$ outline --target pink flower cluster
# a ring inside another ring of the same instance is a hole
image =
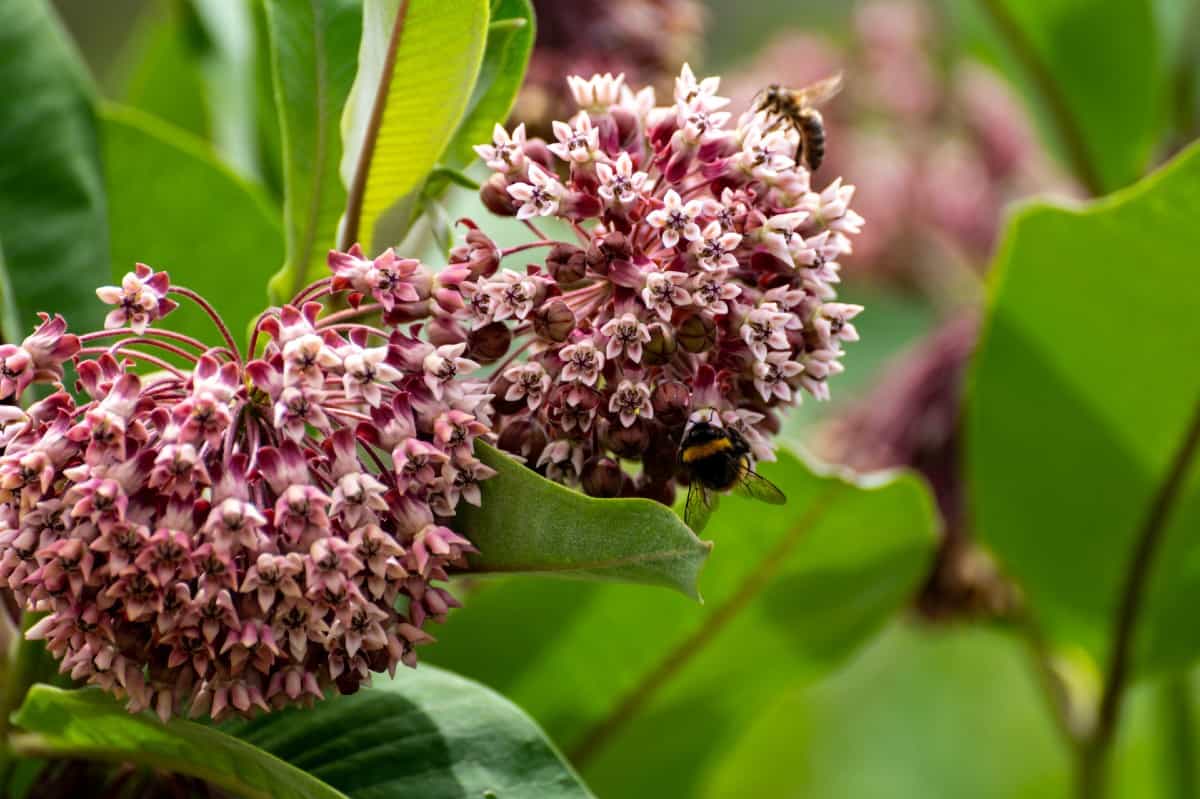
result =
[[[767,436],[778,429],[778,411],[799,401],[802,390],[822,400],[829,396],[828,378],[842,371],[842,342],[857,340],[852,319],[862,308],[835,301],[841,259],[863,221],[849,206],[854,190],[837,179],[818,190],[807,168],[795,162],[798,140],[793,128],[761,113],[745,113],[732,128],[716,78],[697,79],[686,65],[676,81],[673,103],[659,107],[651,89],[631,92],[620,75],[568,79],[580,110],[571,120],[554,122],[554,143],[528,138],[522,124],[510,132],[497,125],[492,143],[475,148],[494,172],[480,193],[490,211],[523,220],[537,239],[502,251],[473,225],[432,289],[430,329],[443,341],[466,344],[469,357],[496,362],[489,389],[499,416],[500,444],[545,474],[598,496],[641,495],[669,502],[675,490],[677,445],[690,419],[733,426],[746,437],[760,460],[773,457]],[[500,268],[502,259],[542,247],[546,256],[522,270]],[[620,459],[642,462],[637,480],[621,472]]]
[[[55,392],[25,409],[0,405],[0,579],[24,609],[47,614],[27,634],[45,641],[64,671],[128,700],[130,711],[152,707],[163,718],[186,711],[222,716],[319,699],[329,686],[352,693],[374,673],[416,663],[414,646],[433,640],[422,628],[427,619],[441,620],[456,601],[437,583],[474,548],[449,525],[459,500],[480,503],[478,483],[493,473],[472,455],[472,441],[488,431],[488,397],[483,385],[461,378],[475,365],[460,357],[462,346],[439,347],[363,324],[356,309],[325,313],[319,300],[337,289],[330,278],[311,285],[290,304],[265,311],[254,328],[247,360],[205,299],[141,265],[117,287],[101,288],[97,295],[114,306],[103,331],[68,336],[63,318],[48,319],[19,346],[5,346],[0,394],[13,397],[33,382],[55,383]],[[168,294],[195,302],[211,315],[224,341],[218,347],[151,325],[176,305]],[[378,296],[402,303],[421,299],[416,269],[361,276]],[[82,399],[63,390],[63,364],[72,361]]]

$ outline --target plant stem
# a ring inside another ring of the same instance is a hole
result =
[[[981,6],[1008,44],[1014,56],[1023,66],[1042,97],[1057,130],[1073,173],[1091,196],[1099,196],[1105,193],[1103,181],[1088,151],[1085,133],[1072,112],[1066,97],[1049,67],[1043,60],[1017,21],[1010,13],[1004,0],[979,0]]]
[[[1183,441],[1169,465],[1167,472],[1154,497],[1148,513],[1137,537],[1136,546],[1120,599],[1113,637],[1113,643],[1096,725],[1082,751],[1079,766],[1078,796],[1082,799],[1100,799],[1104,794],[1108,755],[1117,729],[1123,696],[1129,679],[1129,667],[1139,615],[1155,557],[1168,524],[1170,513],[1200,444],[1200,402],[1197,402]]]

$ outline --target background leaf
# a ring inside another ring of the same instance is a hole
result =
[[[272,64],[282,138],[285,194],[284,211],[288,258],[281,272],[270,281],[273,300],[284,303],[306,284],[327,274],[326,255],[335,244],[339,217],[345,209],[346,192],[339,179],[338,166],[342,151],[340,117],[354,79],[357,51],[362,32],[361,0],[267,0],[266,6],[271,45]]]
[[[68,691],[44,685],[34,685],[14,717],[14,723],[28,732],[13,739],[13,746],[20,754],[58,758],[78,758],[135,763],[198,777],[247,799],[271,799],[284,796],[302,799],[345,799],[344,795],[309,774],[245,742],[213,728],[177,719],[165,724],[147,713],[132,715],[108,695],[95,688]]]
[[[7,268],[24,334],[36,321],[36,311],[62,312],[75,331],[98,327],[105,313],[95,297],[95,287],[108,282],[109,270],[105,199],[91,85],[74,51],[46,3],[41,0],[0,0],[0,82],[8,99],[0,117],[0,238],[4,243]]]
[[[284,255],[277,213],[258,191],[221,164],[202,142],[143,113],[118,106],[106,106],[104,113],[104,164],[110,204],[112,274],[103,281],[117,280],[139,260],[170,272],[172,281],[202,293],[217,309],[240,342],[249,323],[267,306],[264,285]],[[186,300],[161,324],[215,344],[219,339],[211,321]]]
[[[437,0],[366,0],[358,71],[341,124],[345,148],[340,171],[350,193],[341,244],[345,246],[360,240],[371,255],[399,241],[410,225],[414,197],[437,162],[464,113],[478,75],[486,41],[488,18],[488,0],[459,0],[451,4]],[[399,214],[384,218],[394,206]]]
[[[484,55],[478,78],[466,112],[443,156],[442,162],[453,167],[464,167],[477,159],[473,145],[490,142],[494,124],[505,122],[522,83],[536,36],[535,16],[530,0],[497,0],[492,10]]]
[[[1050,0],[1034,3],[1016,0],[954,0],[960,16],[973,17],[981,5],[992,29],[987,44],[991,56],[1014,78],[1041,113],[1042,125],[1054,128],[1047,137],[1090,192],[1099,195],[1134,182],[1144,171],[1167,126],[1164,104],[1165,68],[1151,0],[1119,0],[1110,3],[1087,0]],[[997,48],[996,33],[1002,41]]]
[[[480,583],[450,619],[427,657],[501,690],[533,715],[565,750],[600,795],[627,797],[695,796],[701,791],[703,768],[720,760],[744,726],[784,689],[836,666],[906,601],[927,567],[935,539],[933,510],[925,488],[911,476],[856,485],[834,476],[821,476],[785,451],[779,463],[763,465],[762,472],[788,495],[788,505],[772,506],[727,496],[707,528],[716,543],[699,585],[707,603],[700,607],[681,597],[648,588],[520,579]]]
[[[542,799],[581,799],[592,796],[538,727],[517,707],[481,685],[422,663],[415,671],[403,669],[392,679],[377,675],[370,689],[319,703],[311,710],[291,710],[262,716],[252,722],[229,725],[236,735],[291,762],[356,799],[384,799],[388,797],[419,797],[423,799],[469,799],[527,796]]]
[[[698,539],[679,517],[664,505],[643,499],[596,499],[549,481],[486,444],[478,444],[478,456],[499,474],[481,484],[483,495],[480,508],[463,503],[455,520],[481,552],[472,558],[472,571],[499,573],[521,572],[631,582],[670,587],[698,600],[695,581],[712,545]]]
[[[1168,167],[1131,188],[1079,211],[1034,204],[1015,217],[994,263],[989,317],[975,362],[968,420],[968,470],[979,531],[1026,590],[1034,613],[1057,641],[1079,640],[1099,659],[1107,651],[1109,627],[1133,552],[1135,536],[1200,399],[1200,373],[1193,355],[1200,350],[1200,285],[1193,274],[1200,243],[1200,147],[1194,147]],[[1200,654],[1200,630],[1193,622],[1192,599],[1200,590],[1200,471],[1194,468],[1173,511],[1150,580],[1151,591],[1143,611],[1137,660],[1147,667],[1184,666]]]

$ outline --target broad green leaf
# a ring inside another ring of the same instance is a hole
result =
[[[480,508],[462,503],[455,520],[481,552],[472,558],[472,571],[490,573],[532,573],[638,583],[669,587],[697,600],[696,580],[712,545],[699,539],[668,507],[645,499],[594,499],[548,480],[487,445],[480,442],[478,455],[499,474],[483,483]]]
[[[461,168],[477,159],[472,146],[491,141],[493,128],[496,123],[504,123],[519,91],[533,46],[536,34],[534,11],[529,0],[497,0],[492,9],[484,56],[478,79],[466,113],[442,159],[445,164]]]
[[[365,0],[362,44],[359,52],[358,71],[341,123],[345,148],[340,171],[350,193],[341,238],[342,246],[358,241],[372,254],[400,240],[410,224],[414,198],[441,155],[466,110],[479,72],[486,42],[489,11],[487,0]]]
[[[190,5],[182,2],[163,3],[156,13],[144,14],[131,36],[122,59],[124,66],[116,98],[123,104],[144,111],[203,139],[211,141],[212,125],[209,105],[204,98],[207,90],[200,66],[199,50],[203,42],[203,30]]]
[[[245,799],[273,799],[280,796],[301,799],[345,799],[345,795],[311,775],[265,751],[211,727],[176,719],[165,725],[148,713],[132,715],[110,696],[97,689],[64,690],[41,684],[33,686],[13,720],[24,732],[9,740],[19,755],[53,758],[76,758],[133,763],[200,778]]]
[[[7,268],[24,333],[36,322],[36,311],[62,312],[76,331],[99,326],[105,312],[93,293],[96,286],[109,282],[109,249],[104,190],[91,85],[72,47],[44,0],[0,0],[0,80],[6,99],[0,112],[0,238],[4,243]]]
[[[283,711],[230,727],[237,736],[284,759],[356,799],[389,799],[393,797],[419,797],[423,799],[481,799],[485,797],[537,797],[541,799],[587,799],[591,794],[533,721],[508,700],[476,683],[422,663],[415,671],[403,669],[392,679],[377,675],[372,686],[351,696],[335,697],[307,710]]]
[[[125,51],[126,76],[118,96],[121,102],[159,117],[210,142],[223,161],[244,177],[257,178],[261,175],[260,144],[256,113],[259,83],[254,79],[258,60],[267,56],[256,51],[251,0],[174,0],[145,14]]]
[[[339,179],[338,166],[341,155],[340,117],[353,81],[362,22],[361,0],[267,0],[266,4],[276,96],[282,140],[284,171],[284,214],[288,256],[282,270],[270,281],[273,300],[284,303],[305,285],[327,274],[326,256],[335,243],[339,218],[345,208],[346,192]]]
[[[999,630],[963,625],[932,627],[897,624],[890,628],[847,666],[820,681],[785,693],[763,711],[736,746],[711,768],[701,765],[706,787],[700,797],[761,796],[776,799],[891,799],[895,797],[970,797],[974,799],[1064,799],[1071,795],[1073,758],[1051,715],[1024,642]],[[1177,770],[1195,763],[1196,743],[1173,742],[1169,722],[1177,700],[1166,686],[1147,685],[1131,693],[1126,721],[1116,743],[1110,796],[1114,799],[1192,796],[1177,787]],[[1196,690],[1185,686],[1184,710],[1195,712]],[[1183,743],[1182,754],[1171,749]]]
[[[1055,641],[1081,640],[1100,662],[1106,662],[1110,629],[1138,534],[1200,402],[1200,313],[1200,283],[1194,275],[1200,247],[1200,146],[1195,146],[1157,174],[1124,191],[1078,210],[1035,203],[1014,216],[994,263],[988,317],[974,365],[967,423],[968,469],[978,531],[1026,591],[1034,613]],[[1193,600],[1200,588],[1200,471],[1193,466],[1169,515],[1162,546],[1154,560],[1135,653],[1141,667],[1182,667],[1200,654],[1200,629],[1194,623]]]
[[[784,451],[778,463],[762,465],[762,473],[788,494],[788,505],[772,506],[729,495],[707,527],[716,545],[700,581],[704,606],[653,588],[521,579],[477,583],[427,652],[427,657],[501,690],[543,724],[601,796],[690,797],[701,791],[702,766],[719,760],[744,727],[785,688],[817,676],[841,662],[904,604],[927,569],[934,544],[934,511],[926,489],[911,475],[857,482],[818,473]],[[520,512],[536,513],[536,507],[525,503]]]
[[[173,282],[199,292],[212,303],[238,339],[266,304],[266,282],[282,258],[282,237],[276,214],[259,192],[217,160],[203,142],[140,112],[117,106],[106,106],[103,117],[104,161],[111,219],[112,273],[104,282],[118,279],[138,261],[169,271]],[[212,322],[186,299],[179,309],[166,318],[161,325],[215,344],[220,342]]]
[[[990,24],[995,57],[1040,108],[1044,124],[1052,129],[1050,136],[1076,177],[1094,194],[1102,194],[1136,181],[1143,173],[1165,130],[1164,97],[1166,78],[1152,0],[1116,0],[1107,3],[1090,0],[983,0],[954,0],[965,16],[979,13],[974,6],[981,5]]]

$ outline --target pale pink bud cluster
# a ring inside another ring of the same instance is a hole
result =
[[[35,382],[51,383],[56,391],[24,410],[5,405],[0,422],[0,580],[24,609],[47,614],[27,635],[45,641],[65,672],[128,700],[130,711],[152,708],[164,719],[181,712],[222,716],[319,699],[330,686],[351,693],[377,673],[416,663],[414,647],[433,640],[422,628],[428,619],[442,620],[456,600],[438,583],[474,549],[451,525],[459,501],[480,504],[479,482],[494,474],[473,455],[472,441],[489,430],[486,385],[463,378],[475,367],[455,346],[437,346],[357,322],[361,309],[327,313],[318,300],[343,286],[392,310],[422,299],[417,267],[386,254],[368,262],[358,253],[331,259],[336,276],[308,286],[291,304],[266,310],[255,325],[247,359],[204,299],[144,266],[99,295],[116,306],[102,331],[70,336],[61,317],[49,318],[22,345],[5,347],[4,396]],[[150,324],[175,307],[168,294],[192,300],[211,315],[224,341],[217,347]],[[63,365],[69,358],[78,377],[79,400],[62,388]]]

